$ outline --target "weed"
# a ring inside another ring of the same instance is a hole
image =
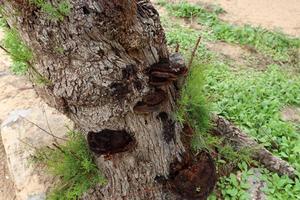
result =
[[[287,74],[277,66],[270,66],[266,72],[259,72],[249,69],[234,73],[230,71],[229,67],[223,64],[220,64],[207,70],[207,81],[204,87],[209,99],[213,101],[213,110],[233,121],[246,132],[251,134],[254,137],[262,144],[271,151],[282,158],[287,160],[299,170],[300,169],[299,150],[299,135],[297,132],[296,126],[290,123],[281,121],[279,112],[283,106],[291,104],[300,104],[300,96],[299,92],[300,86],[300,78]],[[296,199],[296,195],[298,191],[296,186],[299,185],[299,178],[294,181],[285,176],[277,178],[289,185],[285,187],[292,189],[287,193],[282,191],[283,189],[276,185],[278,180],[274,179],[274,173],[263,173],[268,185],[268,189],[266,193],[270,199],[288,199],[286,198]],[[231,187],[228,181],[221,182],[223,194],[227,189]]]
[[[103,176],[100,175],[96,166],[93,161],[91,154],[87,146],[86,141],[84,137],[81,133],[74,131],[69,131],[68,134],[69,140],[65,144],[59,145],[55,145],[55,148],[43,148],[37,151],[33,157],[33,161],[38,164],[42,164],[46,167],[47,171],[53,175],[53,176],[61,178],[57,186],[47,195],[47,199],[52,200],[58,200],[63,199],[74,200],[79,198],[85,192],[90,188],[98,184],[105,185],[106,181]]]
[[[239,171],[239,176],[238,176],[234,174],[230,174],[229,177],[221,177],[218,183],[218,187],[221,191],[222,196],[224,200],[249,200],[250,198],[248,191],[247,191],[250,187],[249,183],[248,182],[248,177],[252,175],[253,175],[253,171],[248,169],[247,164],[243,162],[239,164],[239,167],[241,171]],[[213,194],[209,199],[211,200],[215,198]]]
[[[210,127],[210,122],[209,107],[207,103],[203,92],[202,91],[202,87],[204,83],[203,70],[201,65],[194,65],[191,70],[187,79],[187,81],[181,92],[181,98],[179,102],[180,107],[179,111],[180,115],[179,113],[179,118],[183,119],[182,115],[183,111],[188,117],[192,124],[197,124],[198,128],[197,129],[201,132],[207,132],[207,131]]]
[[[262,180],[263,180],[267,183],[267,187],[264,188],[263,191],[268,197],[269,200],[288,199],[294,200],[299,199],[300,187],[300,183],[299,179],[291,180],[289,177],[285,176],[278,176],[278,174],[270,172],[269,171],[265,169],[261,169],[261,170],[263,174]]]
[[[39,7],[42,11],[48,15],[51,20],[57,21],[61,21],[65,18],[64,17],[69,15],[71,11],[72,6],[68,0],[62,0],[58,1],[56,5],[52,4],[54,3],[47,2],[47,0],[30,0],[30,4],[31,3]]]
[[[212,67],[204,63],[212,63],[215,58],[213,53],[207,50],[203,42],[198,49],[195,59],[194,64],[191,68],[185,84],[181,91],[181,97],[178,102],[177,116],[177,120],[182,123],[187,120],[196,131],[196,134],[192,141],[192,147],[195,151],[202,150],[206,150],[210,152],[218,152],[217,162],[221,164],[230,163],[235,165],[241,161],[245,161],[248,163],[252,162],[249,150],[242,149],[238,151],[234,150],[230,145],[218,137],[212,135],[208,132],[211,127],[210,120],[211,105],[208,103],[204,89],[205,83],[205,69]],[[167,40],[170,46],[180,45],[181,53],[183,53],[188,60],[191,49],[199,36],[197,32],[192,29],[187,28],[171,23],[165,23],[165,19],[161,18],[164,25],[165,24]]]
[[[3,17],[2,15],[1,17],[2,10],[1,12],[1,7],[0,9],[0,28],[2,28],[6,26],[6,22],[4,18]]]
[[[193,66],[187,78],[186,83],[181,92],[181,97],[178,103],[179,107],[177,111],[177,118],[179,122],[188,121],[193,127],[196,131],[196,134],[193,139],[191,144],[192,148],[196,151],[201,150],[201,151],[205,150],[213,153],[218,152],[217,163],[222,165],[225,163],[230,163],[236,166],[239,162],[244,161],[248,163],[252,163],[252,159],[250,157],[251,151],[247,149],[234,150],[230,144],[222,139],[209,133],[208,132],[211,127],[211,121],[210,117],[211,107],[207,102],[205,94],[203,90],[204,80],[204,65],[193,65]]]
[[[17,75],[25,75],[28,71],[31,76],[33,82],[39,85],[44,85],[51,84],[50,80],[49,80],[40,73],[35,68],[32,64],[33,56],[32,52],[28,46],[23,42],[17,31],[17,30],[9,28],[8,27],[4,25],[5,36],[3,40],[0,42],[4,45],[0,47],[7,52],[10,56],[12,60],[12,64],[11,64],[10,68],[13,73]]]
[[[190,55],[190,53],[195,43],[199,36],[200,35],[202,36],[206,34],[203,30],[203,32],[196,31],[192,29],[188,28],[182,26],[168,21],[168,23],[166,18],[162,17],[162,22],[166,31],[167,44],[172,48],[175,48],[177,44],[179,44],[181,53],[183,53],[188,60]],[[210,62],[213,57],[213,53],[207,50],[207,49],[203,43],[204,42],[201,42],[198,49],[197,50],[195,63],[199,62],[200,63],[205,63]],[[204,40],[203,38],[202,41]]]
[[[3,41],[3,45],[8,51],[9,52],[13,62],[11,69],[15,74],[21,75],[26,73],[28,69],[29,68],[28,63],[32,58],[32,53],[31,51],[21,39],[19,36],[18,32],[14,29],[6,29],[5,33],[5,37]]]

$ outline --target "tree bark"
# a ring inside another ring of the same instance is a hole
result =
[[[177,61],[170,62],[163,29],[160,24],[158,13],[148,0],[69,0],[72,7],[71,12],[61,20],[51,20],[48,15],[37,6],[25,0],[3,1],[4,14],[10,26],[15,28],[19,31],[22,38],[34,52],[34,60],[30,62],[34,67],[49,83],[45,85],[34,85],[37,92],[50,106],[54,107],[69,117],[87,137],[89,144],[95,155],[97,164],[108,180],[108,184],[104,187],[98,187],[91,190],[83,199],[96,199],[113,200],[126,199],[130,200],[149,199],[191,199],[192,195],[183,196],[179,193],[166,191],[166,184],[160,184],[159,177],[169,177],[171,164],[175,162],[181,162],[190,148],[181,141],[182,126],[174,120],[173,112],[176,107],[176,90],[173,83],[179,73],[160,71],[148,71],[156,63],[156,68],[167,63],[176,68]],[[196,191],[201,194],[192,199],[204,199],[213,188],[214,183],[207,189],[203,187]],[[215,172],[214,167],[210,165],[210,172],[203,176],[212,176],[212,181]],[[151,80],[152,76],[170,76],[172,77]],[[51,1],[54,6],[56,1]]]

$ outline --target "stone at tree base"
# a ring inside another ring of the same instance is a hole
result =
[[[249,177],[248,182],[250,186],[250,187],[248,190],[248,191],[250,195],[250,199],[253,200],[266,200],[267,198],[263,191],[261,191],[267,187],[267,186],[266,182],[262,180],[262,175],[258,168],[253,168],[253,174],[250,176]]]
[[[12,179],[15,184],[17,199],[24,200],[40,200],[45,199],[47,190],[53,181],[53,178],[47,176],[41,168],[31,164],[30,161],[30,156],[34,153],[35,149],[29,146],[38,147],[49,145],[54,141],[53,137],[48,135],[39,128],[26,120],[27,119],[48,131],[47,119],[52,132],[54,134],[59,137],[63,137],[67,131],[66,122],[70,127],[71,125],[69,120],[61,114],[53,109],[41,103],[40,103],[35,106],[31,107],[30,110],[21,110],[23,114],[26,113],[25,119],[20,117],[16,117],[17,110],[11,112],[7,119],[15,119],[8,121],[4,119],[4,121],[1,126],[1,134],[8,162],[8,167],[12,177]],[[16,116],[12,118],[12,112]]]
[[[15,192],[14,185],[11,179],[11,178],[7,165],[6,154],[3,146],[2,139],[0,136],[0,200],[11,200],[15,199]]]
[[[281,112],[281,117],[284,121],[288,121],[296,123],[300,123],[300,108],[295,106],[288,106],[284,108]]]

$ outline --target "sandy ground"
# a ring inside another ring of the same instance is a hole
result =
[[[222,16],[223,20],[231,22],[235,24],[251,24],[257,26],[261,26],[270,29],[279,29],[288,34],[295,36],[300,37],[300,0],[188,0],[194,3],[201,2],[218,5],[224,9],[227,13]]]
[[[8,170],[6,156],[5,150],[2,142],[2,138],[0,135],[0,200],[14,200],[15,198],[15,193],[14,184],[12,183],[10,175]],[[10,93],[7,93],[3,87],[4,83],[7,84],[7,79],[5,79],[6,75],[7,77],[9,73],[8,68],[8,64],[9,66],[10,62],[8,57],[1,49],[0,54],[0,102],[6,97],[10,99],[12,97],[7,95]],[[0,114],[0,123],[1,125],[3,119],[2,118],[4,111],[4,107],[1,106],[0,109],[1,113]],[[0,32],[0,38],[4,37],[3,36],[3,34],[1,30]]]
[[[15,193],[14,186],[11,180],[7,165],[6,155],[5,152],[2,142],[2,138],[0,136],[0,200],[14,200],[15,198]]]

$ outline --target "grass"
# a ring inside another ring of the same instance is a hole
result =
[[[176,45],[180,43],[180,50],[183,55],[187,58],[185,59],[189,59],[192,48],[194,48],[194,44],[197,40],[199,36],[199,35],[203,35],[206,34],[205,31],[201,32],[195,30],[190,28],[184,27],[180,24],[169,21],[169,18],[165,16],[161,16],[161,20],[164,28],[166,32],[165,32],[167,40],[167,43],[171,49],[175,49]],[[194,63],[209,63],[214,59],[214,55],[212,52],[208,51],[203,42],[201,42],[198,48],[196,53],[197,53],[196,59]],[[202,41],[206,41],[206,38],[202,38]]]
[[[248,163],[253,162],[250,158],[250,150],[242,149],[238,151],[234,150],[228,143],[219,138],[208,133],[208,131],[211,127],[210,120],[210,113],[212,110],[212,105],[207,100],[207,96],[204,91],[203,88],[205,84],[205,70],[208,66],[207,63],[212,63],[215,58],[215,54],[209,51],[202,42],[197,50],[197,55],[194,61],[195,64],[192,67],[189,73],[186,83],[181,92],[181,97],[178,103],[179,107],[177,111],[177,118],[179,122],[189,121],[198,134],[192,139],[192,146],[195,151],[204,150],[214,153],[214,152],[218,152],[217,165],[232,164],[236,165],[243,160]],[[167,21],[167,18],[162,17],[162,22],[166,30],[166,34],[168,45],[172,48],[176,46],[176,44],[180,44],[181,51],[185,56],[187,61],[190,56],[190,51],[193,47],[195,42],[199,36],[199,33],[192,29],[183,27],[177,24]]]
[[[48,85],[52,84],[50,83],[52,82],[45,77],[36,69],[32,63],[33,59],[33,54],[31,50],[22,40],[17,30],[12,28],[9,28],[6,23],[4,17],[0,18],[0,27],[3,29],[5,34],[3,40],[1,40],[0,44],[3,49],[10,55],[12,62],[11,66],[10,64],[10,69],[14,74],[18,75],[22,75],[29,74],[29,76],[35,84],[42,86]]]
[[[209,28],[210,34],[209,39],[214,40],[224,41],[230,43],[234,43],[242,45],[248,45],[253,47],[259,51],[263,53],[272,57],[276,61],[285,62],[289,62],[291,58],[295,56],[300,47],[300,39],[290,37],[282,33],[267,30],[260,27],[254,27],[250,25],[240,26],[233,25],[225,22],[219,19],[220,9],[207,10],[199,5],[194,5],[186,2],[178,3],[169,3],[166,1],[160,1],[160,5],[163,5],[169,12],[171,14],[178,17],[190,18],[194,18],[198,23],[205,26]],[[293,60],[295,65],[299,65],[299,60]]]
[[[198,127],[197,129],[201,132],[206,132],[210,128],[210,124],[209,105],[207,105],[207,102],[203,92],[201,92],[203,84],[204,84],[203,69],[201,65],[194,65],[191,70],[187,79],[186,83],[181,92],[181,98],[179,102],[180,107],[178,117],[180,122],[189,119],[191,124],[193,124]]]
[[[24,75],[28,70],[29,66],[28,67],[28,62],[33,58],[32,53],[30,49],[27,46],[21,39],[17,31],[13,29],[10,29],[6,28],[5,31],[5,36],[2,42],[5,49],[9,52],[13,62],[12,61],[11,69],[13,73],[20,75]]]
[[[300,46],[300,38],[292,38],[281,33],[265,30],[261,28],[249,26],[234,26],[221,21],[218,16],[221,10],[208,10],[204,8],[186,3],[176,4],[171,4],[166,1],[161,2],[173,16],[192,18],[204,26],[204,30],[195,30],[187,27],[183,24],[178,24],[175,20],[170,21],[168,16],[162,16],[162,22],[165,29],[168,43],[172,49],[178,43],[183,54],[188,56],[199,34],[202,36],[202,43],[197,52],[197,58],[187,83],[182,93],[182,98],[179,105],[185,105],[179,109],[179,120],[188,118],[198,130],[192,146],[196,149],[205,149],[218,152],[217,165],[221,166],[231,160],[238,164],[238,173],[232,173],[227,177],[220,178],[217,188],[223,199],[249,199],[247,180],[254,173],[249,164],[253,164],[249,157],[249,152],[242,153],[233,151],[229,145],[207,133],[207,112],[212,111],[224,116],[233,122],[276,155],[286,160],[297,169],[299,175],[300,168],[300,147],[299,124],[286,122],[281,119],[280,112],[287,105],[300,105],[300,78],[297,73],[291,74],[289,69],[299,64],[299,59],[293,59]],[[244,45],[248,45],[263,53],[272,57],[274,62],[263,71],[246,68],[232,70],[226,60],[219,60],[215,53],[207,50],[205,43],[217,40]],[[254,163],[259,169],[261,173],[261,178],[268,184],[264,191],[268,199],[289,199],[294,200],[299,199],[300,187],[299,178],[293,180],[285,176],[279,176]],[[217,194],[212,194],[209,199],[217,199]]]
[[[43,148],[37,151],[33,157],[33,161],[37,164],[40,164],[46,167],[47,172],[56,177],[60,177],[58,184],[50,192],[47,196],[47,200],[75,200],[82,196],[88,189],[98,184],[102,185],[106,185],[106,180],[99,172],[92,158],[92,156],[87,146],[86,141],[84,137],[81,133],[73,131],[68,131],[68,141],[64,144],[62,144],[52,148]]]

